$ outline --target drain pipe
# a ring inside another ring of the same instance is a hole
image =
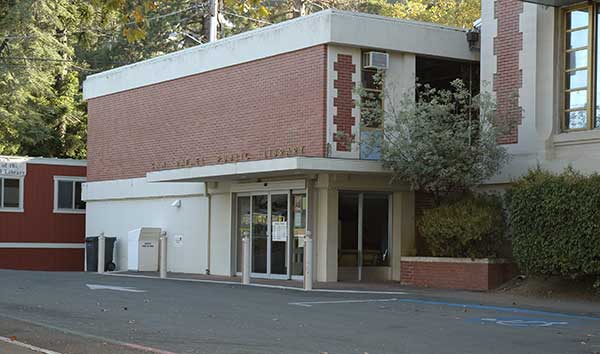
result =
[[[208,208],[207,212],[208,216],[207,228],[208,226],[207,235],[207,267],[205,271],[206,275],[210,275],[211,257],[211,209],[212,201],[211,194],[207,192],[208,187],[206,182],[205,185],[205,193],[207,198],[208,204]]]

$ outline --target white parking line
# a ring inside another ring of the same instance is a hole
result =
[[[39,353],[48,354],[62,354],[57,352],[41,348],[21,342],[14,340],[13,339],[0,336],[0,341],[3,342],[11,344],[31,350]]]
[[[312,307],[313,305],[326,304],[337,304],[356,303],[360,303],[383,302],[390,302],[397,301],[397,298],[393,298],[389,299],[371,299],[349,300],[326,301],[301,302],[296,302],[288,303],[289,305],[293,305],[305,307]]]

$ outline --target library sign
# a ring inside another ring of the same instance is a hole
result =
[[[24,177],[26,174],[26,159],[16,158],[0,157],[0,176],[5,177]]]
[[[220,154],[212,158],[196,157],[179,160],[161,161],[152,162],[152,170],[160,170],[181,168],[196,167],[210,165],[240,162],[261,159],[261,158],[270,159],[286,157],[300,156],[304,155],[305,146],[288,146],[290,147],[278,148],[268,148],[258,154],[254,154],[247,152],[230,152]]]

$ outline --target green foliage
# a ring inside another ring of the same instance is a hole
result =
[[[495,124],[495,103],[487,93],[473,97],[462,81],[454,80],[451,90],[437,90],[426,86],[420,87],[418,97],[407,95],[384,115],[385,122],[384,141],[382,147],[382,160],[386,166],[393,170],[396,179],[411,185],[414,189],[431,193],[438,205],[442,199],[452,193],[468,191],[496,174],[509,159],[506,149],[496,143],[501,130]]]
[[[548,275],[560,275],[574,277],[584,275],[600,275],[600,175],[585,176],[569,168],[560,174],[554,174],[537,168],[515,182],[506,197],[510,218],[510,225],[513,237],[513,253],[522,270],[527,272]]]
[[[432,255],[438,257],[459,257],[484,258],[497,256],[505,240],[506,226],[501,201],[498,197],[491,195],[473,195],[454,202],[443,204],[435,208],[424,211],[417,224],[420,234],[424,237]]]
[[[90,26],[91,20],[88,4],[83,1],[53,0],[16,0],[2,3],[0,12],[4,14],[0,19],[0,40],[4,39],[5,46],[0,54],[0,123],[0,154],[16,154],[57,157],[84,157],[86,152],[85,140],[79,139],[85,130],[85,108],[81,100],[80,87],[81,79],[77,70],[77,63],[74,45],[75,33],[82,26]]]

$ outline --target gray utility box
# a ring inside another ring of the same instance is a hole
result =
[[[161,228],[153,228],[145,227],[129,231],[128,236],[128,270],[133,271],[158,271],[159,255],[159,240],[161,233]]]

